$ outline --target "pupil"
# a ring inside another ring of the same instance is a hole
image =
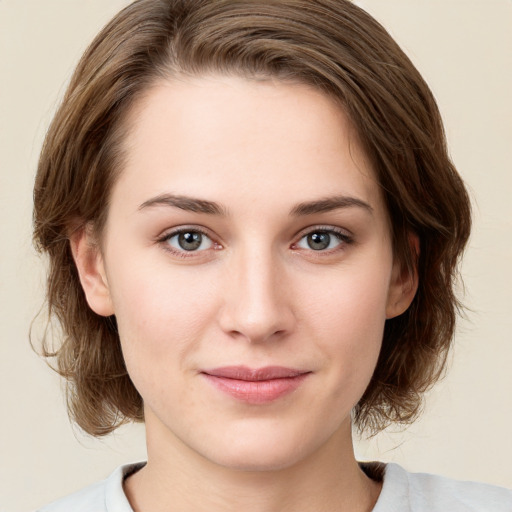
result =
[[[187,232],[183,233],[180,233],[178,237],[178,242],[181,248],[187,251],[193,251],[199,248],[202,241],[202,237],[201,233],[193,232]]]
[[[327,233],[313,233],[308,236],[307,241],[310,248],[314,250],[321,250],[325,249],[329,246],[330,242],[330,235]]]

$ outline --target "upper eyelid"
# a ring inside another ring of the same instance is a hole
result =
[[[314,225],[306,228],[301,229],[295,236],[295,238],[299,239],[309,234],[316,232],[325,232],[329,233],[329,232],[344,236],[351,238],[354,235],[348,229],[330,225]]]
[[[205,228],[198,226],[192,226],[194,225],[189,226],[185,225],[186,226],[181,226],[173,228],[169,228],[165,230],[159,235],[157,236],[157,240],[160,241],[166,240],[181,233],[188,232],[197,232],[208,237],[213,241],[215,237],[213,237],[210,231]]]

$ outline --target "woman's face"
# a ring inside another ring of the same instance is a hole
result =
[[[366,389],[377,361],[385,320],[406,310],[399,267],[393,260],[388,219],[379,188],[343,112],[327,97],[307,86],[221,77],[163,82],[151,89],[132,112],[126,144],[127,161],[114,187],[101,249],[88,280],[83,278],[90,305],[100,314],[115,314],[128,371],[144,402],[149,443],[190,451],[218,465],[245,469],[271,469],[287,467],[330,446],[350,446],[350,412]]]

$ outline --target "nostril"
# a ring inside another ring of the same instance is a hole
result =
[[[230,310],[225,309],[219,316],[219,322],[221,329],[233,339],[244,339],[252,343],[257,343],[281,339],[293,330],[293,323],[288,319],[292,316],[283,312],[276,315],[274,310],[272,314],[260,315],[257,319],[253,316],[245,314],[239,309]]]

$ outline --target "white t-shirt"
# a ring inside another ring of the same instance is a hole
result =
[[[373,512],[512,512],[512,490],[479,483],[457,481],[434,475],[419,473],[409,473],[398,464],[386,464],[382,490]],[[139,463],[119,467],[106,479],[69,496],[44,507],[37,512],[133,512],[123,490],[123,481],[125,477],[141,468],[145,463]]]

